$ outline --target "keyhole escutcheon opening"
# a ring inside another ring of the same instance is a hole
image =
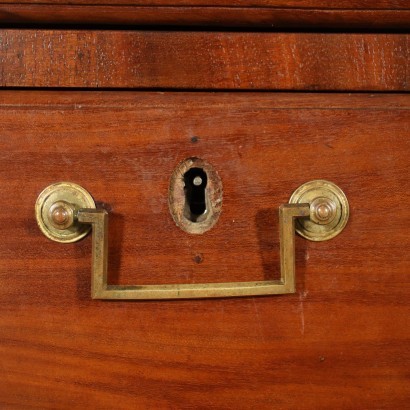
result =
[[[206,190],[207,182],[207,173],[201,168],[194,167],[189,169],[184,175],[185,207],[185,217],[193,222],[197,222],[204,218],[207,210],[207,194]]]
[[[189,233],[199,234],[205,232],[213,227],[218,220],[222,205],[222,195],[223,191],[221,178],[213,166],[203,159],[192,157],[181,162],[175,169],[171,177],[169,189],[169,205],[171,214],[175,222],[180,228]]]

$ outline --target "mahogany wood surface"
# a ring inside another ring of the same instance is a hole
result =
[[[403,409],[408,406],[409,388],[410,297],[409,218],[410,95],[393,94],[179,93],[1,91],[0,96],[0,233],[0,407],[7,409],[37,408],[42,409],[216,408],[221,409]],[[34,217],[34,203],[39,192],[50,183],[65,180],[81,184],[110,212],[110,282],[123,284],[261,280],[278,276],[278,208],[300,184],[319,177],[335,182],[345,191],[351,206],[351,217],[343,233],[329,242],[315,243],[296,237],[297,294],[291,295],[235,299],[135,302],[94,301],[90,299],[91,237],[70,245],[51,242],[40,233]],[[179,162],[192,155],[204,158],[216,168],[225,186],[222,213],[217,225],[204,235],[189,235],[174,225],[167,203],[169,178]]]
[[[157,88],[180,89],[244,89],[374,91],[406,91],[410,89],[409,76],[409,34],[330,34],[308,33],[263,33],[152,31],[22,30],[0,30],[0,85],[5,87]]]
[[[409,5],[408,0],[340,0],[336,1],[332,0],[53,0],[54,4],[104,5],[127,5],[150,6],[172,6],[176,7],[183,6],[202,6],[213,7],[217,6],[238,7],[266,7],[307,8],[347,9],[409,9]],[[50,0],[0,0],[0,3],[17,4],[50,4]]]
[[[267,7],[187,6],[96,5],[64,4],[0,3],[0,23],[6,24],[55,25],[61,24],[70,25],[134,25],[139,27],[157,25],[157,26],[200,27],[214,28],[219,27],[240,28],[244,27],[274,30],[288,29],[331,30],[340,30],[349,31],[362,30],[368,32],[380,30],[408,31],[410,27],[410,9],[375,9],[301,8]]]

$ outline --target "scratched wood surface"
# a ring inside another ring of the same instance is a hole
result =
[[[135,25],[139,28],[152,25],[185,27],[190,26],[213,28],[219,27],[240,28],[244,27],[269,29],[277,31],[283,29],[308,30],[340,30],[349,31],[362,30],[368,32],[380,30],[403,31],[408,31],[410,27],[410,6],[406,9],[396,9],[392,3],[388,9],[370,8],[350,8],[346,9],[332,8],[340,3],[333,2],[328,8],[266,7],[225,6],[177,6],[143,6],[139,3],[134,5],[112,4],[108,5],[82,4],[51,4],[10,2],[4,3],[0,2],[0,23],[7,24],[53,25],[62,24],[90,26],[91,25]]]
[[[2,207],[0,218],[0,408],[79,409],[179,408],[258,409],[406,409],[409,400],[410,278],[408,220],[410,95],[227,93],[38,92],[4,91],[0,92],[0,195]],[[33,215],[36,197],[46,185],[63,179],[83,185],[110,214],[110,282],[122,284],[260,280],[278,275],[278,208],[300,184],[319,177],[331,180],[343,188],[351,205],[351,218],[344,232],[329,242],[315,243],[296,238],[297,294],[291,295],[236,299],[134,302],[91,301],[90,296],[91,238],[66,246],[49,241],[39,232]],[[168,211],[167,193],[170,176],[178,162],[189,156],[203,157],[218,170],[224,185],[224,201],[218,225],[204,235],[192,236],[176,227]]]
[[[405,91],[410,89],[409,76],[409,34],[330,34],[284,33],[196,32],[122,31],[20,30],[0,30],[0,85],[10,87],[71,87],[92,88],[96,87],[192,89],[263,89],[292,90]]]

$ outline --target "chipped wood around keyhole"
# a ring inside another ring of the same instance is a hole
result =
[[[170,212],[177,226],[187,233],[196,234],[201,234],[212,228],[217,222],[221,212],[223,191],[221,178],[211,164],[200,158],[193,157],[184,160],[176,167],[171,177],[169,188],[169,204]],[[184,174],[192,168],[200,168],[207,174],[207,184],[205,190],[206,211],[199,221],[194,222],[186,217],[186,212],[187,200],[185,190]]]

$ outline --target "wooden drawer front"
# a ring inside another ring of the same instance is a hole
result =
[[[0,138],[0,196],[2,200],[0,256],[0,402],[3,407],[74,408],[267,408],[405,408],[408,400],[408,365],[410,272],[407,198],[409,190],[409,96],[399,95],[317,95],[230,93],[146,93],[80,92],[0,92],[2,132]],[[60,244],[47,240],[38,229],[33,213],[36,197],[47,184],[63,180],[79,183],[110,211],[109,283],[133,284],[182,283],[262,280],[277,276],[279,267],[277,210],[300,184],[320,177],[334,182],[344,189],[351,206],[351,219],[342,234],[330,241],[318,243],[296,238],[297,293],[293,295],[231,299],[134,302],[93,301],[90,297],[91,237],[74,244]],[[216,168],[225,186],[222,213],[216,225],[204,235],[188,235],[175,225],[168,210],[168,186],[171,174],[181,160],[193,156],[205,159]]]
[[[357,2],[325,1],[315,2],[309,1],[302,5],[300,1],[280,3],[277,0],[263,4],[259,0],[253,4],[242,1],[234,6],[230,0],[226,4],[214,2],[201,4],[196,1],[186,2],[166,2],[156,4],[152,2],[132,4],[101,2],[90,4],[90,1],[74,2],[35,2],[0,0],[0,22],[8,24],[77,24],[100,24],[117,26],[122,25],[132,25],[139,28],[146,26],[160,25],[168,27],[194,26],[214,28],[228,27],[233,28],[263,28],[276,31],[284,29],[299,31],[307,29],[318,31],[329,29],[343,31],[371,30],[376,31],[390,30],[394,32],[409,30],[410,10],[407,0],[382,1],[378,3],[373,0],[365,3],[361,0]]]
[[[402,91],[409,90],[409,36],[405,34],[344,34],[188,32],[118,31],[16,30],[0,30],[0,85],[10,87],[148,88],[199,89],[329,90]]]

